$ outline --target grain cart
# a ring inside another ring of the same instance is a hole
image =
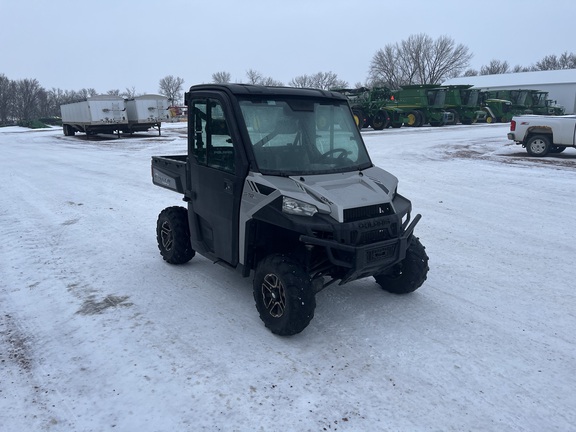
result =
[[[128,120],[126,112],[126,105],[124,100],[121,96],[103,95],[89,97],[83,101],[61,105],[61,111],[63,130],[65,136],[72,136],[77,132],[83,132],[89,135],[101,133],[111,133],[123,131],[128,129]]]
[[[405,85],[399,90],[395,91],[393,95],[395,100],[395,107],[403,110],[408,120],[406,126],[418,127],[428,123],[433,126],[440,126],[454,122],[454,114],[445,110],[445,102],[447,90],[436,85]]]
[[[261,319],[272,332],[281,335],[291,335],[301,332],[313,318],[316,303],[315,294],[335,282],[342,284],[371,276],[384,290],[398,294],[413,292],[425,281],[428,270],[428,256],[413,231],[421,216],[411,217],[412,205],[398,190],[398,179],[372,163],[345,96],[339,93],[313,89],[256,86],[241,84],[205,84],[191,87],[184,97],[188,110],[188,151],[185,155],[152,156],[152,183],[183,195],[187,207],[172,206],[163,210],[157,219],[156,234],[160,254],[169,264],[185,264],[198,253],[213,262],[238,271],[244,278],[253,275],[253,297]]]
[[[167,121],[170,117],[168,98],[162,95],[146,94],[126,100],[126,104],[128,121],[128,130],[130,133],[149,130],[151,128],[157,128],[159,136],[161,133],[161,125],[162,121]]]

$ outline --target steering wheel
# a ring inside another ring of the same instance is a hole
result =
[[[347,157],[350,152],[347,150],[343,148],[335,148],[330,150],[329,150],[320,156],[320,160],[322,160],[326,159],[330,157],[335,153],[340,153],[340,155],[334,159],[343,159],[347,158]]]

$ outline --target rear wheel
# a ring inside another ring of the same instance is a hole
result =
[[[526,145],[526,149],[529,155],[534,156],[538,156],[542,157],[547,155],[551,148],[550,139],[545,135],[534,135],[528,139]]]
[[[396,294],[404,294],[413,292],[421,286],[426,279],[429,268],[428,263],[429,259],[425,251],[425,247],[421,243],[418,238],[413,237],[412,241],[407,250],[405,259],[395,266],[391,274],[379,275],[374,276],[377,283],[386,291]]]
[[[63,132],[65,136],[74,136],[75,134],[75,130],[72,126],[65,124],[63,126]]]
[[[190,234],[188,222],[188,213],[186,209],[182,207],[175,206],[169,207],[163,210],[158,217],[156,230],[158,247],[164,260],[171,264],[182,264],[191,260],[195,255],[195,251],[192,249],[190,241]]]
[[[390,120],[388,115],[385,111],[381,110],[375,114],[373,119],[372,122],[372,126],[374,130],[382,130],[387,127],[388,127],[389,121]]]
[[[257,309],[261,319],[269,330],[276,334],[284,336],[297,334],[304,330],[313,318],[316,305],[315,300],[315,293],[311,279],[302,264],[292,257],[282,254],[272,254],[263,259],[258,265],[253,279],[253,293]]]
[[[419,111],[413,110],[408,113],[407,117],[408,121],[407,122],[407,126],[414,127],[418,127],[422,126],[422,116]]]

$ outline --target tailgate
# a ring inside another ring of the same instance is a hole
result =
[[[153,156],[152,158],[151,171],[153,184],[178,192],[184,194],[185,192],[187,155],[176,155],[174,156]]]

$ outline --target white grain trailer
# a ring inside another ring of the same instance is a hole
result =
[[[131,132],[145,131],[151,128],[157,128],[160,136],[160,130],[162,121],[168,121],[170,112],[169,107],[168,98],[162,95],[146,94],[126,100],[127,115],[128,121],[128,130]]]
[[[126,110],[126,102],[122,97],[109,95],[98,95],[90,97],[83,101],[79,102],[61,105],[61,112],[64,135],[68,136],[72,136],[77,132],[83,132],[89,135],[101,133],[113,133],[128,130],[128,120]]]

